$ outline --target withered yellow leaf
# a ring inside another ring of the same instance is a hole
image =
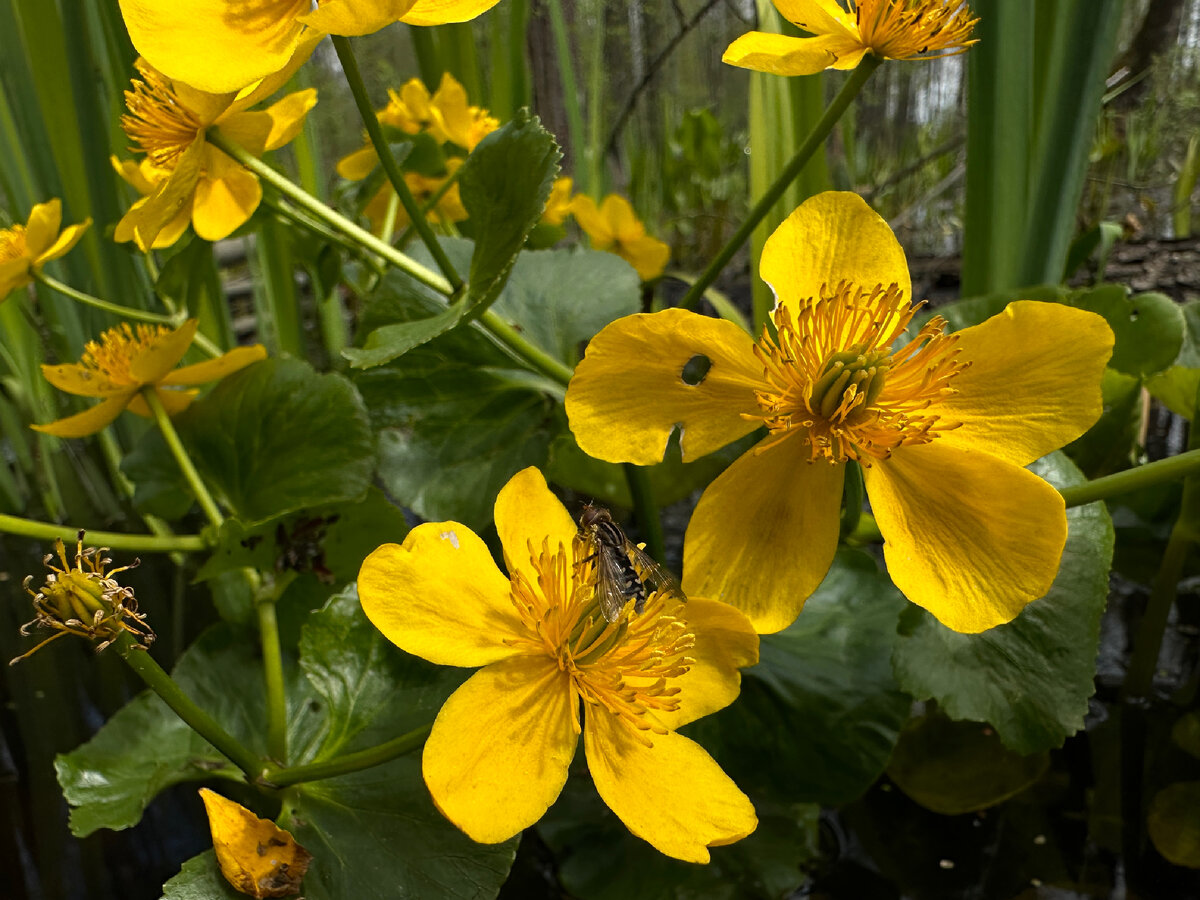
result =
[[[301,881],[311,860],[311,854],[296,842],[291,834],[269,821],[258,817],[240,805],[206,788],[199,791],[206,808],[217,860],[224,877],[239,892],[257,898],[285,897],[299,893]]]

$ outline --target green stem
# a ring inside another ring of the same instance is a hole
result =
[[[209,131],[207,138],[210,143],[230,156],[305,211],[425,285],[449,298],[456,290],[440,275],[408,257],[324,204],[268,165],[247,152],[238,145],[224,138],[215,129]]]
[[[439,59],[439,55],[433,41],[433,33],[428,26],[409,26],[409,32],[422,80],[431,93],[436,91],[439,85],[443,69]]]
[[[463,282],[425,218],[411,192],[383,134],[381,125],[370,101],[349,38],[333,34],[332,40],[348,84],[353,95],[369,139],[374,147],[387,176],[418,233],[441,271],[450,285],[453,293],[458,293],[463,288]]]
[[[180,689],[178,685],[153,659],[147,651],[138,648],[136,641],[130,633],[124,632],[114,644],[118,653],[141,678],[183,721],[238,767],[252,782],[259,778],[267,767],[262,761],[220,726],[211,715],[198,706]]]
[[[572,369],[526,340],[517,329],[505,321],[495,312],[489,308],[480,315],[478,321],[486,327],[497,339],[533,369],[566,386],[570,381],[573,374]]]
[[[1200,472],[1200,449],[1194,449],[1171,457],[1093,480],[1077,486],[1059,489],[1068,508],[1082,505],[1125,493],[1171,481],[1178,480]]]
[[[89,530],[87,532],[89,543],[121,551],[144,552],[197,552],[209,549],[207,542],[200,535],[141,535]],[[49,540],[60,538],[66,541],[76,540],[79,529],[39,521],[0,514],[0,532],[24,536],[40,540]]]
[[[283,672],[283,663],[276,608],[276,601],[292,578],[286,576],[258,593],[256,598],[266,694],[268,755],[273,759],[283,762],[287,760],[287,711]],[[289,573],[293,578],[296,573]]]
[[[803,169],[815,152],[821,146],[845,111],[861,90],[867,80],[882,62],[881,58],[868,53],[854,71],[783,171],[750,211],[746,219],[680,301],[679,306],[686,309],[692,309],[732,257],[743,245],[757,226]]]
[[[420,207],[420,220],[427,221],[428,212],[433,210],[450,189],[456,184],[462,171],[462,166],[459,166],[443,180],[436,190],[432,193]],[[410,222],[396,242],[398,246],[403,247],[408,243],[414,230],[414,225]],[[389,210],[387,221],[391,222],[391,211]]]
[[[640,533],[646,544],[646,549],[650,556],[662,564],[665,558],[665,548],[660,513],[654,499],[653,490],[647,469],[626,462],[623,466],[633,502]]]
[[[406,754],[422,746],[433,725],[426,725],[380,745],[325,761],[287,768],[269,769],[262,777],[262,783],[281,788],[300,783],[330,778],[374,767]]]
[[[1152,585],[1150,596],[1133,645],[1133,652],[1122,693],[1127,698],[1141,699],[1149,696],[1158,662],[1162,641],[1171,608],[1175,601],[1178,583],[1193,545],[1200,536],[1195,533],[1182,513],[1175,523],[1168,540],[1159,569]]]
[[[220,527],[224,519],[191,461],[158,395],[154,386],[147,386],[141,393],[150,409],[158,426],[192,491],[209,521],[216,527]]]
[[[131,308],[116,304],[77,290],[37,269],[31,273],[35,279],[52,290],[83,304],[108,312],[121,317],[149,323],[164,324],[176,327],[180,324],[179,317]]]

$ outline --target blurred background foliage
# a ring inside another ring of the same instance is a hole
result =
[[[1200,157],[1200,0],[979,0],[981,45],[970,54],[927,64],[887,64],[872,78],[829,142],[716,286],[747,312],[770,301],[751,266],[766,235],[805,196],[830,187],[858,191],[892,224],[912,260],[916,288],[938,303],[1046,283],[1116,281],[1189,303],[1147,341],[1169,349],[1158,361],[1133,360],[1109,378],[1102,427],[1071,450],[1076,463],[1091,477],[1181,450],[1195,395],[1170,371],[1200,367],[1200,252],[1193,238]],[[1200,896],[1193,874],[1114,834],[1115,799],[1096,784],[1116,781],[1118,736],[1108,713],[1123,680],[1129,639],[1180,502],[1178,486],[1133,495],[1114,507],[1117,547],[1110,607],[1101,626],[1098,692],[1082,735],[1028,757],[1004,758],[990,728],[955,728],[932,714],[905,729],[888,777],[877,779],[905,718],[908,702],[887,672],[871,669],[897,640],[885,621],[863,646],[837,647],[835,655],[871,680],[884,745],[871,744],[849,785],[806,784],[762,818],[782,820],[793,849],[790,868],[760,844],[725,858],[716,876],[688,874],[560,811],[523,843],[507,896],[556,896],[561,881],[577,896],[618,896],[608,852],[641,867],[643,883],[706,896],[780,896],[815,875],[818,894],[837,897],[1044,896],[1031,872],[1051,873],[1078,896],[1103,896],[1136,868],[1161,897]],[[506,0],[475,22],[414,32],[399,25],[356,41],[371,94],[381,107],[387,90],[417,75],[433,87],[447,70],[502,121],[529,105],[559,141],[579,192],[624,193],[652,233],[670,242],[673,262],[659,291],[668,301],[682,290],[670,274],[698,272],[762,193],[846,77],[835,72],[803,79],[774,79],[722,65],[720,51],[745,30],[785,28],[766,0]],[[22,221],[33,203],[62,196],[66,221],[96,220],[79,250],[48,268],[63,282],[131,306],[185,305],[225,347],[254,336],[271,351],[337,370],[357,309],[343,310],[335,271],[264,208],[242,232],[215,248],[193,237],[162,256],[157,274],[108,237],[133,196],[108,165],[128,142],[118,123],[134,57],[115,0],[4,0],[0,16],[0,226]],[[7,898],[152,898],[184,859],[208,847],[191,787],[163,792],[134,829],[73,839],[50,760],[87,740],[136,690],[115,660],[71,644],[0,673],[0,887]],[[94,441],[66,443],[27,429],[75,410],[37,375],[40,362],[75,358],[109,320],[36,285],[0,306],[0,513],[138,532],[163,527],[134,496],[119,463],[144,436],[146,424],[125,417]],[[296,78],[320,93],[300,139],[273,159],[319,198],[342,197],[333,163],[361,145],[360,122],[331,47],[325,45]],[[206,587],[188,584],[192,572],[156,557],[131,576],[144,610],[165,624],[155,653],[167,665],[216,617]],[[983,812],[959,798],[933,797],[916,763],[929,745],[962,752],[963,772],[981,755],[999,758],[989,799],[1014,798]],[[0,657],[18,655],[17,627],[26,616],[20,579],[37,568],[43,547],[0,536]],[[1196,704],[1198,618],[1182,604],[1168,636],[1158,687],[1180,709]],[[830,592],[851,603],[864,563],[848,555]],[[1184,741],[1155,760],[1193,780],[1197,767]],[[1183,596],[1196,600],[1198,568],[1194,558],[1182,566]],[[906,647],[921,657],[921,624],[909,620]],[[782,669],[761,679],[777,686],[809,677]],[[236,590],[217,581],[218,601],[237,606]],[[960,323],[980,320],[982,306],[965,306]],[[1170,733],[1175,715],[1145,725]],[[816,610],[804,625],[825,636]],[[1172,813],[1164,800],[1152,825]]]

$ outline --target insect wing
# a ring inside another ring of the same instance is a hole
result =
[[[641,548],[632,542],[626,540],[625,552],[641,578],[648,594],[656,592],[673,595],[679,601],[686,602],[686,595],[676,577]],[[645,600],[643,596],[638,605],[644,607]],[[635,611],[641,613],[643,609],[639,608]]]
[[[624,578],[621,565],[615,555],[617,551],[598,540],[592,540],[592,550],[596,558],[596,596],[602,612],[608,622],[613,623],[618,620],[628,598],[622,589]]]

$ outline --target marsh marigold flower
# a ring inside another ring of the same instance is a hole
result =
[[[286,67],[299,46],[327,34],[352,36],[372,33],[397,21],[420,26],[469,21],[491,8],[499,0],[319,0],[316,10],[310,0],[118,0],[132,42],[139,53],[169,77],[209,92],[236,92]]]
[[[69,562],[62,539],[55,539],[55,553],[44,557],[44,564],[49,571],[37,592],[30,588],[34,576],[26,576],[23,587],[32,598],[36,617],[21,627],[21,634],[28,635],[33,627],[54,631],[51,636],[11,662],[13,664],[31,655],[46,644],[70,633],[94,642],[96,651],[101,652],[124,633],[130,633],[144,650],[156,637],[139,613],[132,589],[120,585],[114,576],[137,566],[136,560],[130,565],[111,569],[112,560],[106,557],[107,548],[83,548],[84,531],[79,531],[73,565]],[[56,557],[62,567],[53,565]]]
[[[44,425],[31,426],[36,430],[65,438],[82,437],[96,432],[113,422],[124,408],[144,417],[152,414],[141,392],[153,388],[168,414],[173,415],[186,409],[198,392],[176,388],[215,381],[267,356],[263,345],[236,348],[218,358],[175,369],[191,345],[198,323],[192,318],[175,331],[163,326],[139,324],[135,327],[123,324],[103,332],[99,340],[87,343],[79,364],[42,365],[43,375],[51,384],[67,393],[79,396],[103,398],[103,402],[81,413]]]
[[[357,585],[365,613],[387,638],[406,651],[442,665],[482,667],[448,699],[436,719],[422,756],[425,781],[439,810],[471,838],[484,844],[504,841],[537,821],[561,793],[581,732],[587,761],[599,795],[633,833],[669,856],[707,863],[711,846],[731,843],[753,832],[757,822],[751,803],[699,745],[675,732],[678,727],[732,703],[741,688],[738,668],[757,661],[758,640],[746,618],[727,605],[695,596],[685,604],[671,595],[651,594],[640,616],[629,605],[617,623],[606,622],[596,598],[594,565],[574,523],[535,468],[515,474],[496,499],[495,519],[509,575],[501,574],[481,538],[456,522],[424,523],[411,531],[402,545],[384,544],[364,561]]]
[[[629,262],[643,280],[649,280],[662,275],[670,255],[669,245],[648,235],[644,225],[636,216],[628,200],[616,194],[606,196],[598,208],[590,196],[579,194],[571,201],[570,208],[580,227],[588,235],[592,248],[614,253]]]
[[[647,465],[659,462],[677,425],[684,460],[694,460],[764,425],[769,434],[708,486],[696,509],[685,537],[684,588],[742,608],[761,632],[774,632],[791,624],[835,556],[846,462],[860,462],[891,578],[907,597],[959,632],[978,632],[1013,619],[1028,603],[1046,593],[1057,571],[1068,528],[1059,492],[1023,467],[1081,435],[1101,413],[1100,381],[1114,338],[1101,316],[1058,304],[1020,301],[980,325],[945,335],[945,321],[935,316],[913,336],[905,331],[915,311],[905,255],[885,222],[855,194],[828,192],[807,200],[768,238],[759,271],[776,292],[775,337],[766,329],[758,342],[732,323],[676,309],[618,319],[594,337],[567,390],[566,410],[579,447],[595,458]],[[712,363],[700,382],[683,377],[684,366],[700,356]]]
[[[555,226],[562,225],[571,213],[572,203],[573,178],[564,176],[558,178],[554,181],[540,221],[545,224]]]
[[[81,223],[60,230],[62,216],[60,200],[56,198],[34,206],[25,225],[15,224],[6,229],[0,229],[0,303],[13,291],[30,283],[34,272],[40,269],[45,263],[63,256],[77,243],[91,223],[90,217]]]
[[[868,52],[879,58],[901,60],[951,55],[965,51],[974,41],[969,39],[976,21],[964,0],[845,0],[844,4],[834,0],[773,0],[782,17],[814,36],[801,38],[765,32],[751,32],[735,40],[724,53],[723,61],[732,65],[780,75],[808,75],[830,68],[845,70],[856,68]]]
[[[128,112],[122,117],[121,126],[145,159],[136,166],[112,159],[116,171],[147,195],[135,203],[117,225],[114,237],[119,242],[134,240],[143,251],[172,242],[182,233],[189,219],[200,238],[212,241],[224,238],[247,221],[261,201],[262,189],[257,177],[206,140],[206,129],[214,125],[222,135],[256,156],[290,142],[298,132],[307,113],[316,104],[316,91],[309,89],[290,94],[263,111],[249,111],[249,107],[274,92],[291,72],[283,71],[243,96],[207,94],[168,79],[141,59],[135,64],[140,76],[124,94]]]

